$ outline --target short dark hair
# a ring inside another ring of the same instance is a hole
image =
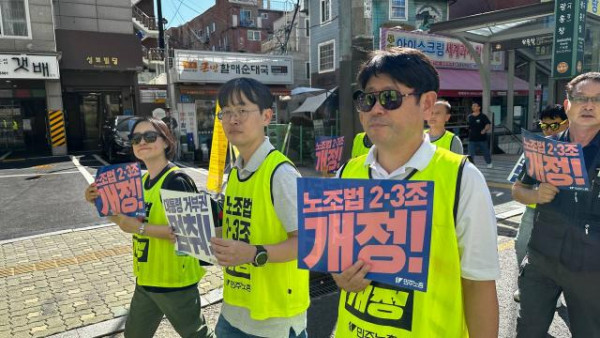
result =
[[[272,108],[273,102],[274,101],[273,96],[269,88],[262,83],[254,79],[242,77],[230,80],[223,84],[220,89],[218,95],[218,99],[220,106],[225,106],[233,104],[236,105],[243,105],[241,94],[243,93],[246,98],[251,102],[257,105],[261,111]]]
[[[560,118],[563,120],[567,120],[568,118],[565,111],[563,106],[559,104],[554,104],[556,105],[549,105],[547,106],[541,111],[540,116],[540,120],[545,119],[543,118],[551,119]]]
[[[417,49],[401,47],[393,47],[386,50],[378,50],[371,52],[369,60],[362,64],[357,76],[357,81],[363,90],[366,86],[368,81],[374,76],[382,74],[386,74],[396,81],[410,88],[414,89],[416,93],[422,94],[431,91],[437,92],[439,89],[439,76],[437,71],[428,57]]]
[[[572,96],[576,86],[580,83],[584,81],[589,80],[599,83],[600,83],[600,72],[589,72],[580,75],[574,78],[567,84],[566,89],[567,96],[570,97]]]
[[[167,147],[165,150],[165,155],[168,160],[173,160],[175,153],[175,138],[164,121],[151,117],[143,117],[135,122],[131,130],[130,135],[130,139],[138,124],[145,122],[150,123],[153,127],[160,135],[163,139],[167,145]]]
[[[481,108],[482,104],[482,103],[480,99],[473,99],[472,102],[472,104],[476,104],[480,106]]]

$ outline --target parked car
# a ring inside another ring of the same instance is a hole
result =
[[[125,115],[120,115],[109,118],[103,125],[101,140],[101,147],[104,154],[106,155],[108,162],[112,163],[118,160],[127,159],[127,160],[131,159],[131,144],[128,137],[135,122],[140,119],[140,117]]]

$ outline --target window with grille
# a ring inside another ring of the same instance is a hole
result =
[[[331,20],[331,0],[321,0],[320,2],[321,22],[322,24]]]
[[[390,20],[407,20],[407,9],[406,0],[391,0],[390,3]]]
[[[335,50],[335,42],[336,41],[332,40],[327,42],[321,43],[318,46],[319,73],[328,72],[334,70]]]
[[[261,41],[261,36],[260,31],[248,30],[247,35],[248,40],[253,41]]]
[[[28,19],[29,15],[27,7],[27,0],[2,0],[0,3],[0,37],[29,37],[29,26]]]

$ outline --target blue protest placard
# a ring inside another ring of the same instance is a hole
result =
[[[315,150],[316,162],[315,169],[320,172],[329,172],[337,170],[341,166],[341,162],[344,144],[344,137],[335,137],[321,136],[317,138],[315,145]]]
[[[434,182],[428,181],[298,178],[298,220],[299,224],[298,261],[299,268],[317,271],[338,273],[346,269],[360,259],[371,265],[371,269],[365,278],[391,285],[422,291],[426,291],[429,266]]]
[[[528,175],[540,182],[547,182],[561,189],[570,190],[576,190],[589,191],[589,182],[581,144],[561,142],[548,138],[543,137],[522,129],[523,141],[523,146],[527,170]]]
[[[124,163],[114,165],[104,166],[98,169],[95,181],[100,197],[96,199],[95,203],[100,216],[104,216],[122,214],[132,217],[145,217],[145,210],[141,177],[141,169],[139,163]]]
[[[169,225],[173,228],[176,235],[176,248],[177,252],[186,254],[192,256],[209,263],[218,264],[210,243],[210,238],[215,237],[215,231],[210,202],[210,197],[206,192],[194,193],[183,192],[161,189],[161,196],[164,209]]]
[[[514,183],[516,182],[522,170],[525,163],[525,156],[523,152],[519,158],[515,164],[515,165],[510,173],[507,178],[508,182]]]

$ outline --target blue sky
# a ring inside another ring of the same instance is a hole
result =
[[[168,22],[167,27],[178,26],[188,21],[204,12],[215,4],[215,0],[161,0],[163,16]],[[297,0],[271,0],[271,4],[272,8],[281,9],[286,9],[291,10],[295,4]]]
[[[178,26],[188,21],[202,13],[215,4],[215,0],[161,0],[162,4],[162,9],[164,18],[169,21],[166,27]]]

